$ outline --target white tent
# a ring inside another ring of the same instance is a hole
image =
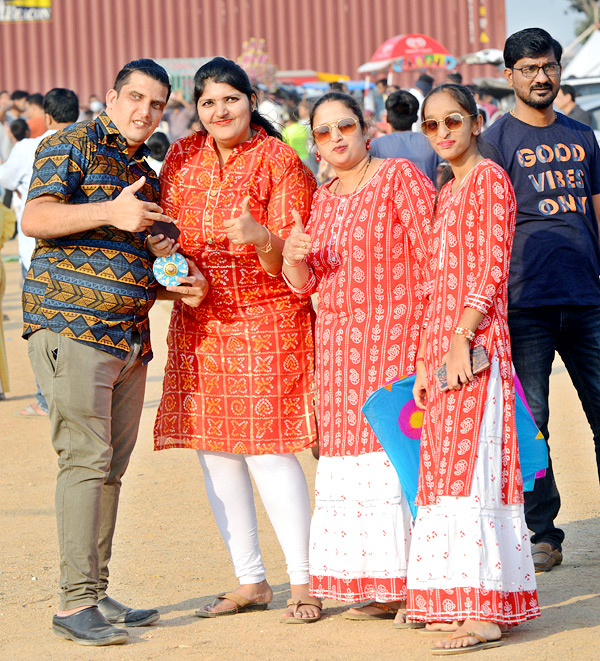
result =
[[[565,68],[562,73],[562,79],[573,77],[577,78],[593,76],[600,76],[600,30],[595,30],[578,52]]]

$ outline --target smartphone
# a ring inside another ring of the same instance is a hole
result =
[[[477,345],[470,350],[471,358],[471,363],[472,371],[474,375],[481,373],[490,367],[490,362],[485,349],[484,345]],[[447,375],[446,365],[444,364],[436,369],[435,374],[440,389],[443,393],[448,390]]]
[[[177,225],[171,222],[161,221],[154,221],[151,230],[151,234],[155,236],[161,234],[171,239],[177,240],[180,235],[180,231]]]

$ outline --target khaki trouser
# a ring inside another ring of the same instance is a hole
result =
[[[143,403],[147,367],[141,364],[139,343],[135,345],[127,360],[122,360],[108,353],[47,330],[39,330],[29,337],[28,346],[30,361],[49,406],[52,442],[59,459],[56,493],[56,509],[60,554],[61,611],[95,603],[105,595],[108,583],[108,570],[122,478],[135,445]]]

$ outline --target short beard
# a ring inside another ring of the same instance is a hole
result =
[[[517,95],[521,101],[522,101],[528,106],[535,109],[546,109],[552,105],[558,93],[557,89],[551,98],[547,99],[534,100],[529,97],[526,98],[518,94]]]

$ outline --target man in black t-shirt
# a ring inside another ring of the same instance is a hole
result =
[[[517,197],[517,219],[509,282],[509,322],[514,364],[538,427],[548,441],[548,407],[549,379],[555,352],[559,352],[577,390],[593,432],[599,476],[600,472],[600,258],[598,223],[600,215],[600,151],[593,132],[589,127],[554,111],[552,105],[560,86],[562,47],[545,30],[530,28],[511,35],[504,46],[505,76],[516,97],[515,109],[494,123],[484,134],[483,153],[498,162],[510,175]],[[533,491],[525,494],[525,514],[528,527],[532,532],[532,553],[536,570],[545,572],[561,562],[564,532],[553,524],[560,507],[560,498],[550,463],[546,476],[537,480]]]

